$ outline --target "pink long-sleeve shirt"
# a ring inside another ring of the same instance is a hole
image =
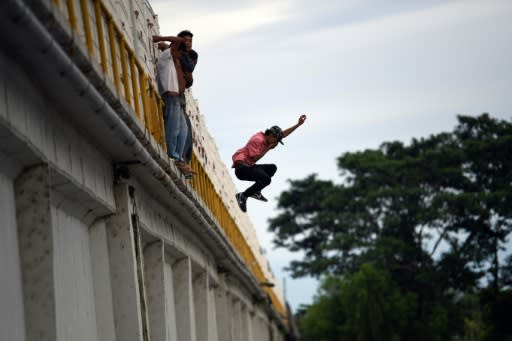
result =
[[[232,157],[233,163],[233,168],[238,163],[244,163],[248,165],[254,165],[259,158],[266,152],[268,145],[265,136],[263,132],[258,132],[251,137],[245,146],[239,149],[234,153]]]

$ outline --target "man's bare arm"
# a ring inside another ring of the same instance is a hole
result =
[[[306,115],[301,115],[298,120],[297,124],[283,131],[283,137],[287,137],[289,135],[296,129],[304,123],[306,119]]]
[[[153,35],[152,38],[154,43],[159,42],[163,42],[167,41],[173,43],[179,43],[183,42],[183,39],[178,37],[172,36],[165,36]]]

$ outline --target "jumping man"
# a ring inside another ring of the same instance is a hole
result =
[[[271,180],[277,169],[276,164],[255,164],[260,159],[271,149],[275,148],[279,142],[283,144],[282,139],[285,138],[306,121],[306,115],[301,115],[298,120],[297,124],[283,131],[279,126],[273,126],[264,132],[259,132],[253,135],[249,140],[246,145],[235,152],[232,157],[236,177],[241,180],[250,181],[255,181],[255,183],[243,192],[236,194],[236,199],[241,211],[246,212],[246,202],[249,197],[266,202],[268,200],[261,194],[261,190],[270,184]]]

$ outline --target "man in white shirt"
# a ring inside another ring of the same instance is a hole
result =
[[[171,51],[170,46],[164,43],[159,43],[158,47],[161,52],[156,62],[157,74],[157,81],[159,93],[164,101],[164,124],[168,156],[182,163],[183,159],[182,155],[188,131],[185,119],[181,109],[180,96],[180,85],[177,72]],[[175,43],[179,43],[180,38],[175,38],[177,39]]]

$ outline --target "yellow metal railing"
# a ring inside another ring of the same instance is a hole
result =
[[[118,95],[123,97],[132,108],[139,119],[161,147],[166,150],[164,135],[162,107],[162,100],[158,94],[157,89],[140,64],[134,52],[130,47],[123,34],[116,24],[112,15],[101,0],[52,0],[53,4],[62,14],[66,16],[73,31],[76,35],[83,38],[90,58],[100,64],[105,77],[113,84]],[[107,54],[107,45],[111,53]],[[77,1],[79,2],[79,6],[75,6]]]
[[[113,84],[118,95],[123,97],[133,110],[137,118],[146,128],[161,147],[166,150],[162,110],[162,101],[150,77],[145,73],[136,56],[112,17],[102,0],[53,0],[53,4],[62,14],[66,15],[73,32],[84,40],[90,58],[100,64],[105,77]],[[215,189],[207,173],[194,154],[192,160],[192,166],[198,173],[191,183],[194,189],[211,212],[236,250],[259,282],[268,282],[263,271],[252,250]],[[276,310],[285,319],[286,313],[283,305],[272,288],[264,287],[265,291],[269,296]],[[75,6],[75,1],[79,1],[80,6]],[[96,50],[95,42],[99,43]],[[107,47],[111,52],[107,54]],[[83,27],[79,26],[80,21]]]

